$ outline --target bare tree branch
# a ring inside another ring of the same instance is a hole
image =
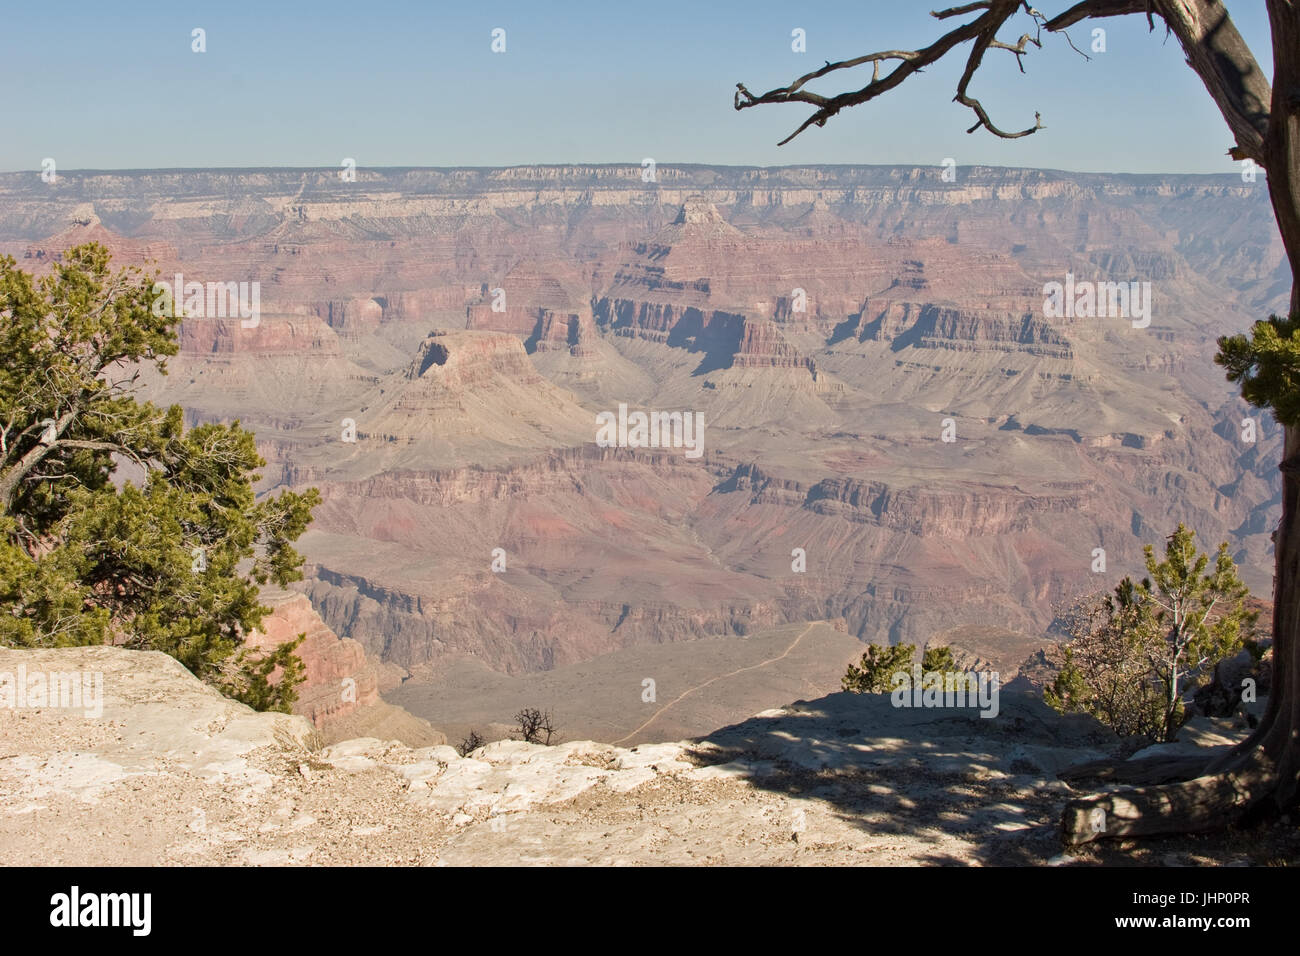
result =
[[[897,87],[909,76],[936,62],[957,46],[971,40],[977,41],[972,56],[977,64],[983,53],[996,38],[996,32],[1022,5],[1022,0],[981,0],[979,2],[932,13],[937,19],[946,19],[979,10],[985,10],[979,17],[958,27],[922,50],[892,50],[879,52],[825,66],[800,78],[790,85],[755,96],[742,83],[738,83],[733,106],[739,110],[767,103],[788,102],[806,102],[819,108],[779,145],[785,145],[811,125],[824,126],[826,121],[845,108],[867,102]],[[807,83],[835,71],[852,68],[869,62],[875,64],[872,81],[859,90],[827,97],[802,89]],[[975,128],[982,125],[1001,136],[981,108],[977,111],[980,121]],[[900,61],[883,79],[879,77],[879,62]]]
[[[1145,0],[1084,0],[1069,9],[1044,23],[1044,28],[1052,32],[1059,32],[1086,19],[1094,19],[1140,13],[1150,13],[1150,4]]]
[[[820,127],[844,109],[878,98],[966,42],[973,42],[954,100],[973,111],[977,119],[967,133],[983,128],[999,138],[1014,139],[1030,135],[1044,127],[1037,111],[1034,126],[1011,132],[994,125],[981,101],[968,91],[988,49],[1011,51],[1022,73],[1029,44],[1041,48],[1041,32],[1060,33],[1073,50],[1088,59],[1065,30],[1083,21],[1144,13],[1152,30],[1158,15],[1178,39],[1190,65],[1205,84],[1237,141],[1230,153],[1237,159],[1250,158],[1266,166],[1263,145],[1268,128],[1271,96],[1270,84],[1219,0],[1082,0],[1050,19],[1025,0],[980,0],[930,13],[940,21],[979,13],[923,49],[881,51],[826,65],[786,85],[756,96],[739,82],[732,102],[736,111],[770,103],[800,102],[816,107],[813,113],[778,145],[786,145],[811,125]],[[805,88],[811,81],[871,62],[872,80],[860,89],[832,95],[817,94]],[[996,34],[1019,12],[1027,16],[1037,26],[1037,34],[1024,33],[1015,45],[998,39]],[[895,64],[882,78],[881,63]]]

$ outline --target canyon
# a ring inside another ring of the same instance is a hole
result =
[[[265,463],[259,489],[318,487],[324,500],[301,543],[307,579],[275,609],[287,634],[315,628],[303,615],[317,614],[332,638],[312,654],[321,687],[351,675],[373,704],[388,695],[442,729],[454,675],[479,674],[492,695],[481,721],[508,722],[512,702],[543,674],[557,710],[597,679],[604,712],[581,712],[581,733],[621,736],[641,722],[641,678],[692,685],[750,664],[740,642],[820,622],[832,668],[789,657],[767,707],[786,704],[790,678],[810,681],[804,697],[832,692],[853,642],[941,641],[1009,677],[1047,639],[1060,604],[1141,570],[1142,551],[1185,521],[1205,549],[1227,540],[1247,582],[1262,596],[1271,593],[1271,532],[1278,518],[1280,428],[1241,401],[1213,362],[1216,339],[1284,307],[1291,283],[1264,187],[1233,176],[1137,176],[963,166],[950,184],[936,167],[718,167],[660,164],[653,184],[634,165],[358,170],[352,183],[327,170],[66,171],[51,185],[34,174],[0,174],[0,252],[40,269],[78,242],[101,241],[123,262],[198,281],[259,283],[261,315],[253,328],[234,318],[186,318],[168,375],[142,374],[146,398],[183,405],[191,422],[238,419],[255,432]],[[699,458],[676,448],[599,447],[597,417],[621,407],[699,414],[706,426]],[[1044,309],[1045,287],[1071,277],[1151,285],[1149,326]],[[758,709],[762,667],[717,710],[702,708],[670,731],[703,733]],[[327,715],[336,702],[307,694],[305,715]]]

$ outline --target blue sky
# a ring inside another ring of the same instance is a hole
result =
[[[1028,127],[1038,109],[1047,128],[1029,138],[1003,142],[982,131],[966,135],[973,116],[951,101],[964,58],[955,56],[872,104],[856,107],[780,149],[775,145],[808,115],[805,105],[774,105],[735,113],[730,103],[737,80],[758,94],[820,65],[878,49],[921,46],[944,30],[920,0],[854,0],[850,2],[570,2],[466,3],[316,0],[312,2],[99,2],[11,3],[0,23],[0,70],[7,93],[0,170],[39,170],[43,157],[54,157],[60,170],[175,167],[336,166],[353,156],[359,166],[435,166],[586,162],[680,162],[755,165],[834,163],[937,165],[950,156],[959,163],[1128,172],[1233,172],[1227,129],[1171,36],[1148,32],[1141,16],[1105,20],[1107,50],[1086,62],[1055,35],[1025,58],[1027,76],[1017,72],[1012,54],[991,52],[971,89],[1004,129]],[[1227,7],[1267,72],[1272,72],[1263,0],[1229,0]],[[860,70],[811,87],[823,93],[859,87],[870,75]],[[206,29],[207,53],[191,53],[191,29]],[[806,30],[807,53],[791,52],[792,29]],[[492,29],[506,30],[506,53],[490,51]],[[1051,14],[1069,5],[1065,0],[1042,0],[1038,7]],[[1075,27],[1071,37],[1087,51],[1090,30]]]

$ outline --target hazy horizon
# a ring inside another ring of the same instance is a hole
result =
[[[321,165],[263,164],[257,165],[163,166],[159,167],[108,167],[58,168],[58,176],[147,173],[256,172],[272,171],[337,173],[340,167]],[[498,164],[432,165],[428,164],[356,165],[357,172],[496,170],[535,168],[539,169],[578,167],[639,169],[638,163],[570,160],[549,162],[521,162]],[[1240,170],[1197,172],[1159,170],[1075,169],[1061,167],[979,163],[958,164],[957,169],[979,170],[1023,171],[1088,176],[1217,177],[1240,180]],[[914,169],[939,168],[939,164],[910,162],[852,163],[823,163],[813,162],[764,164],[742,163],[677,162],[670,160],[656,160],[656,169],[686,168],[783,170],[822,168],[847,169]],[[38,169],[0,169],[0,175],[40,174]],[[1256,173],[1262,177],[1266,171],[1257,167]],[[645,185],[658,186],[667,184],[656,182]]]

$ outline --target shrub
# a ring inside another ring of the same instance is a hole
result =
[[[1148,577],[1137,583],[1126,577],[1107,595],[1090,595],[1063,613],[1063,628],[1070,639],[1054,654],[1059,673],[1044,693],[1044,700],[1058,712],[1088,712],[1124,738],[1141,735],[1160,743],[1174,740],[1185,717],[1184,696],[1210,679],[1217,663],[1250,643],[1259,613],[1246,610],[1247,587],[1239,580],[1225,543],[1220,545],[1210,572],[1210,556],[1196,549],[1193,532],[1182,525],[1167,539],[1164,561],[1157,561],[1150,544],[1144,548]]]
[[[476,730],[471,729],[469,733],[456,748],[461,757],[466,757],[475,750],[479,749],[485,742],[483,738],[478,734]]]
[[[514,717],[519,735],[518,739],[531,743],[539,743],[550,746],[554,740],[558,741],[558,733],[554,725],[553,716],[550,711],[543,712],[534,708],[525,708],[518,712]]]

